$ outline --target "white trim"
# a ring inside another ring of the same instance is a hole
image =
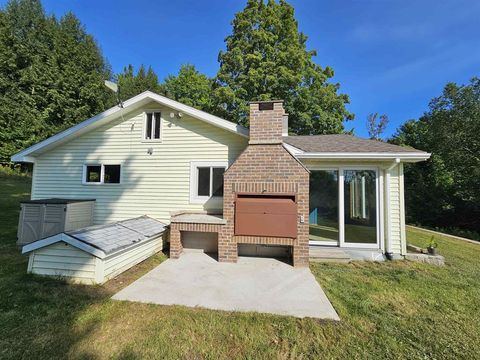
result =
[[[399,165],[399,175],[400,197],[399,201],[400,207],[400,217],[401,225],[400,223],[401,231],[401,255],[407,255],[407,244],[405,222],[405,204],[404,193],[405,195],[404,186],[404,168],[402,162]]]
[[[295,154],[296,157],[300,159],[325,159],[348,160],[356,159],[361,160],[391,160],[400,159],[406,161],[423,161],[429,159],[431,154],[429,153],[419,153],[415,152],[409,153],[408,152],[402,153],[393,153],[371,152],[367,153],[355,152],[332,152],[312,153],[305,152],[301,153]]]
[[[190,161],[190,204],[205,204],[208,200],[218,203],[219,206],[223,200],[223,197],[205,196],[197,196],[198,178],[198,167],[210,167],[210,193],[212,193],[212,168],[219,167],[224,167],[226,171],[228,167],[228,161]]]
[[[298,155],[305,153],[300,149],[294,146],[287,143],[283,142],[283,147],[292,155],[296,157]]]
[[[141,141],[147,143],[160,143],[162,142],[163,132],[163,122],[162,111],[159,109],[147,109],[149,110],[145,110],[143,115],[144,119],[143,123],[142,136]],[[153,114],[158,113],[160,114],[159,125],[159,137],[158,139],[153,137],[154,135],[155,129],[154,122],[155,118]],[[151,130],[150,139],[145,138],[147,134],[146,134],[148,114],[152,114],[152,126]]]
[[[86,252],[92,255],[102,259],[106,257],[106,254],[102,251],[93,247],[70,236],[63,233],[61,233],[44,239],[38,240],[32,243],[23,246],[22,251],[22,255],[27,253],[50,245],[62,241],[77,248]]]
[[[244,127],[213,115],[178,102],[161,95],[148,91],[144,92],[123,102],[123,109],[118,106],[113,107],[97,115],[74,126],[48,138],[12,156],[11,160],[15,162],[33,162],[35,155],[59,144],[67,141],[71,138],[76,137],[88,131],[95,126],[99,126],[111,121],[121,116],[121,111],[128,110],[132,110],[140,107],[150,101],[155,101],[162,105],[176,110],[200,120],[244,137],[248,137],[249,131]]]
[[[83,163],[82,180],[82,185],[93,186],[103,185],[110,186],[116,186],[121,185],[123,176],[123,164],[118,162],[101,162],[103,163],[95,162],[89,162],[84,164]],[[119,183],[105,183],[104,180],[105,170],[105,166],[109,166],[110,165],[116,165],[120,166],[120,179]],[[100,174],[100,182],[90,182],[86,181],[86,177],[87,167],[90,166],[99,166],[101,167]]]

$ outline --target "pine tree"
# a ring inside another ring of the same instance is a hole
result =
[[[53,17],[46,16],[40,2],[36,0],[11,0],[0,14],[0,160],[7,162],[12,154],[87,118],[105,109],[112,101],[112,97],[103,86],[103,80],[111,77],[111,72],[93,38],[87,34],[77,18],[72,14],[68,14],[59,21]]]
[[[158,93],[162,91],[157,76],[150,66],[146,72],[143,63],[136,74],[133,65],[130,64],[125,67],[122,73],[115,75],[120,88],[120,95],[122,100],[126,100],[143,92],[149,90]]]
[[[278,1],[248,0],[245,10],[237,13],[232,23],[233,33],[226,38],[226,50],[219,53],[220,69],[216,77],[215,88],[216,113],[233,121],[246,125],[248,118],[248,101],[257,100],[282,99],[286,101],[286,108],[290,116],[290,131],[299,134],[339,133],[343,131],[343,122],[354,117],[344,107],[349,101],[348,95],[338,94],[339,85],[327,82],[333,77],[333,70],[329,67],[323,68],[312,61],[317,52],[306,50],[307,37],[298,30],[298,24],[294,17],[294,9],[284,0]]]

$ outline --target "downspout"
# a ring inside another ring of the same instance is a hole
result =
[[[385,185],[386,189],[385,194],[385,205],[387,224],[387,239],[385,247],[385,255],[389,261],[393,259],[392,245],[391,232],[391,223],[390,200],[390,171],[396,166],[400,163],[400,159],[396,158],[393,163],[389,167],[385,169]]]

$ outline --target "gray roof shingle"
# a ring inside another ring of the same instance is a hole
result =
[[[409,147],[405,147],[391,144],[380,141],[361,138],[350,135],[342,134],[337,134],[333,135],[318,135],[296,136],[288,136],[283,138],[284,143],[291,145],[305,152],[320,153],[324,152],[329,153],[340,153],[344,152],[357,153],[417,153],[421,154],[426,152]]]
[[[95,226],[66,232],[64,233],[78,240],[101,250],[107,255],[119,250],[130,246],[144,240],[161,235],[165,231],[166,224],[147,216],[135,218],[105,225]]]

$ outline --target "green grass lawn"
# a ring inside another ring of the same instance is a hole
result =
[[[0,359],[71,358],[80,359],[115,358],[129,359],[142,358],[203,358],[214,359],[257,358],[350,359],[354,358],[383,359],[471,359],[480,358],[480,245],[438,237],[439,250],[446,258],[447,265],[441,268],[430,265],[403,261],[380,263],[357,262],[349,264],[312,264],[311,268],[342,319],[340,323],[249,313],[236,313],[111,301],[111,295],[164,260],[165,255],[157,255],[104,285],[92,287],[66,284],[60,281],[26,274],[27,258],[20,255],[15,245],[16,226],[20,200],[28,198],[29,182],[26,178],[0,175]],[[408,230],[408,239],[413,244],[424,245],[430,236],[424,232]]]

